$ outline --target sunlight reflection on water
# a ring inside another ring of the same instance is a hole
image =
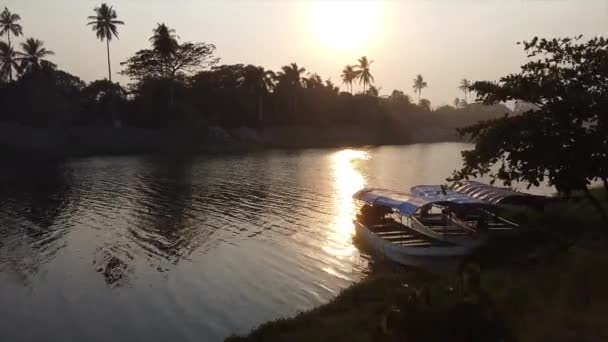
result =
[[[460,151],[469,145],[450,143],[346,149],[316,149],[296,151],[269,151],[239,155],[202,156],[180,160],[146,156],[92,157],[42,165],[0,168],[0,190],[0,318],[0,341],[130,340],[163,341],[219,341],[231,334],[243,334],[265,321],[292,316],[333,299],[337,293],[363,277],[373,266],[374,260],[353,245],[355,204],[351,196],[362,187],[378,187],[407,190],[414,184],[440,184],[460,162]]]
[[[339,259],[352,258],[356,252],[356,248],[352,245],[352,238],[354,234],[354,227],[352,220],[354,213],[354,207],[352,195],[365,186],[366,182],[362,174],[357,168],[356,162],[368,159],[369,157],[367,151],[349,149],[345,149],[337,152],[331,155],[335,184],[334,199],[336,206],[336,212],[335,217],[328,230],[329,234],[327,241],[327,245],[322,249],[329,254]]]

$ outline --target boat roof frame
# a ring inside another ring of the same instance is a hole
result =
[[[419,209],[429,205],[460,206],[476,206],[482,208],[493,207],[485,202],[465,196],[456,196],[452,197],[443,195],[439,196],[419,196],[409,193],[377,188],[366,188],[359,191],[352,196],[354,198],[373,205],[385,206],[389,208],[398,210],[401,215],[406,216],[413,216]]]

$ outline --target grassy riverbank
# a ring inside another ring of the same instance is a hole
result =
[[[608,339],[608,316],[605,312],[608,302],[608,276],[603,272],[608,266],[608,229],[591,206],[585,201],[555,204],[541,213],[514,211],[513,215],[530,227],[527,233],[513,240],[489,246],[467,261],[460,274],[434,275],[422,271],[386,270],[374,273],[345,291],[330,303],[290,319],[280,320],[264,324],[245,337],[230,337],[227,341],[481,341],[515,340],[526,341],[596,341]],[[601,190],[595,193],[608,206]]]

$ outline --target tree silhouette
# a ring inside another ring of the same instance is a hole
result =
[[[6,57],[8,61],[8,56],[10,56],[9,50],[14,52],[11,43],[11,33],[16,37],[22,35],[22,26],[16,22],[21,20],[20,15],[11,13],[6,6],[0,14],[0,36],[7,35],[7,45],[5,59]],[[8,67],[3,71],[8,73],[8,79],[12,82],[12,62],[8,62],[9,67]]]
[[[351,95],[353,92],[352,85],[354,80],[358,77],[359,73],[353,66],[349,65],[345,66],[342,72],[341,77],[343,81],[343,83],[349,86],[350,91]]]
[[[211,66],[216,64],[219,59],[212,57],[216,47],[212,44],[187,42],[179,45],[175,52],[170,55],[168,59],[160,54],[157,50],[148,49],[140,50],[133,56],[126,61],[120,64],[126,68],[120,73],[126,75],[135,80],[154,79],[175,80],[192,74],[207,66]]]
[[[6,42],[0,42],[0,80],[12,80],[12,69],[19,70],[19,66],[16,54],[12,47],[10,47]]]
[[[161,24],[157,24],[157,26],[153,31],[153,36],[148,39],[152,44],[154,51],[158,53],[161,58],[162,66],[165,70],[168,67],[171,57],[175,54],[179,47],[179,44],[177,40],[177,36],[175,34],[175,30],[170,28],[163,23]],[[169,74],[169,69],[164,72]]]
[[[374,83],[374,78],[371,73],[370,69],[371,65],[374,61],[373,60],[369,61],[365,55],[358,60],[357,71],[357,75],[360,81],[363,85],[363,94],[366,90],[366,85]]]
[[[460,107],[460,100],[458,97],[454,99],[453,102],[454,107],[456,108]]]
[[[291,113],[295,114],[297,106],[297,93],[302,84],[302,74],[307,70],[304,68],[300,68],[296,63],[292,63],[289,65],[283,66],[280,71],[276,74],[277,86],[280,89],[285,89],[289,94]]]
[[[289,65],[283,66],[280,71],[276,74],[277,80],[281,85],[285,85],[292,88],[297,88],[301,87],[302,74],[306,72],[306,68],[300,68],[296,63],[292,63]]]
[[[239,78],[240,86],[246,89],[257,98],[258,104],[258,123],[263,123],[264,102],[264,96],[267,95],[274,85],[273,81],[275,77],[274,72],[265,70],[263,67],[249,65],[245,67],[244,66],[242,74]]]
[[[419,106],[425,111],[430,112],[431,110],[431,102],[427,99],[421,99],[419,102]]]
[[[323,81],[320,75],[316,73],[309,73],[307,78],[303,78],[302,82],[304,83],[305,88],[310,89],[321,88],[325,86]]]
[[[419,102],[420,104],[421,98],[421,94],[422,90],[428,86],[427,82],[425,82],[422,75],[418,74],[416,78],[414,79],[414,83],[413,88],[415,92],[418,92]]]
[[[594,38],[586,42],[579,42],[581,36],[573,38],[564,38],[548,40],[535,38],[529,42],[524,42],[524,50],[529,58],[539,58],[522,65],[520,73],[503,77],[497,82],[477,82],[471,87],[486,105],[511,101],[521,101],[532,105],[525,112],[479,123],[461,130],[461,134],[470,137],[476,145],[473,150],[463,152],[463,168],[453,173],[453,179],[458,179],[488,175],[509,185],[513,182],[525,182],[537,186],[544,181],[555,187],[558,192],[567,197],[574,191],[583,191],[607,222],[608,217],[597,199],[590,194],[588,187],[593,181],[602,181],[608,193],[608,155],[606,151],[608,144],[608,100],[608,38]]]
[[[23,52],[17,52],[18,58],[20,62],[20,71],[24,73],[39,71],[44,64],[51,67],[56,67],[53,63],[43,58],[54,55],[54,52],[46,49],[43,45],[44,45],[43,41],[32,38],[28,38],[25,43],[21,43],[21,45]]]
[[[149,39],[153,49],[146,49],[138,51],[135,55],[126,61],[120,64],[126,68],[120,73],[134,79],[141,81],[148,79],[154,79],[162,81],[168,88],[169,94],[169,110],[171,110],[175,101],[175,84],[178,79],[182,79],[194,73],[207,66],[211,66],[217,63],[218,59],[213,57],[213,53],[216,47],[212,44],[187,42],[179,45],[175,31],[164,24],[158,24],[153,31],[153,36]]]
[[[461,90],[464,94],[465,99],[464,97],[465,102],[468,101],[468,93],[470,92],[472,84],[468,79],[465,78],[461,80],[458,89]]]
[[[87,17],[91,21],[87,23],[88,26],[92,26],[92,30],[95,31],[98,39],[106,41],[107,49],[108,71],[108,79],[111,83],[112,77],[109,44],[113,37],[118,38],[118,32],[117,25],[124,25],[124,21],[117,20],[118,17],[116,12],[113,7],[103,3],[101,6],[94,9],[95,15]]]

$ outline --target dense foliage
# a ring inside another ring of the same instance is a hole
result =
[[[536,38],[523,44],[529,58],[534,59],[522,66],[521,72],[501,78],[499,82],[476,82],[471,88],[478,93],[478,99],[487,104],[511,101],[521,101],[531,105],[523,114],[481,122],[461,130],[462,134],[470,136],[476,144],[474,150],[463,152],[464,167],[453,175],[457,178],[488,175],[507,184],[516,181],[522,181],[534,186],[545,181],[567,197],[576,190],[588,193],[588,185],[599,180],[608,188],[608,39],[599,37],[582,43],[580,36],[575,38],[566,38],[549,40]]]
[[[315,127],[376,127],[398,136],[406,136],[420,128],[433,129],[440,128],[448,132],[460,125],[475,122],[481,118],[496,117],[510,111],[502,105],[486,107],[459,102],[456,107],[442,106],[433,112],[430,101],[420,97],[416,104],[403,91],[395,90],[390,96],[380,97],[378,87],[374,86],[373,61],[364,56],[343,70],[342,81],[351,92],[340,91],[338,85],[292,62],[275,72],[259,66],[242,64],[218,65],[214,44],[199,42],[180,42],[174,30],[163,23],[155,27],[149,40],[150,46],[137,52],[121,64],[123,68],[120,73],[129,77],[132,82],[127,88],[111,81],[112,71],[108,65],[108,80],[99,80],[86,84],[78,78],[58,69],[49,59],[54,53],[46,48],[41,40],[30,38],[21,44],[22,51],[16,51],[9,41],[0,43],[0,120],[5,125],[19,125],[44,127],[93,126],[123,126],[155,128],[214,125],[226,127],[310,126]],[[124,24],[113,7],[103,4],[95,8],[87,23],[99,39],[106,43],[108,64],[110,60],[110,41],[118,36],[118,27]],[[18,23],[21,18],[5,9],[2,15],[2,34],[22,35],[22,28]],[[419,75],[414,81],[414,88],[419,96],[428,83]],[[364,87],[362,92],[355,94],[352,88],[354,82]]]

